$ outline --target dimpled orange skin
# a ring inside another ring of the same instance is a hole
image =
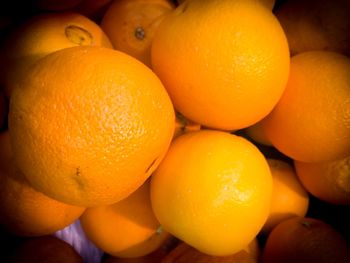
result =
[[[151,174],[166,153],[174,132],[175,115],[172,104],[162,84],[153,72],[137,60],[121,52],[109,48],[81,46],[57,51],[40,60],[28,72],[27,76],[14,91],[10,104],[9,129],[15,161],[33,187],[58,200],[75,205],[90,206],[112,204],[124,198],[137,189]]]
[[[262,120],[262,124],[265,134],[270,142],[282,153],[295,160],[306,162],[318,162],[334,160],[346,157],[350,154],[350,94],[349,90],[350,76],[350,58],[335,52],[321,51],[307,51],[291,57],[291,68],[288,82],[284,93],[274,109],[267,117]]]
[[[310,163],[295,161],[294,162],[297,174],[304,187],[313,195],[320,199],[332,204],[341,205],[350,205],[350,155],[341,159],[326,162]]]
[[[200,130],[182,135],[174,140],[161,164],[151,177],[151,200],[154,213],[164,229],[176,237],[206,254],[222,256],[236,253],[248,245],[256,236],[261,229],[267,218],[269,212],[272,192],[272,177],[266,159],[256,147],[246,139],[222,131],[206,130]]]
[[[33,65],[36,61],[50,53],[64,48],[82,45],[101,46],[112,48],[112,45],[106,35],[98,25],[86,17],[80,14],[72,12],[59,12],[55,13],[42,13],[32,17],[16,28],[11,33],[5,40],[0,50],[0,57],[1,55],[0,65],[2,69],[0,73],[0,83],[4,88],[6,96],[10,97],[12,90],[17,84],[20,78],[24,76],[27,69]]]
[[[160,25],[153,39],[151,54],[152,68],[160,78],[168,91],[176,109],[187,118],[207,127],[226,130],[237,130],[251,125],[261,119],[269,113],[282,95],[289,74],[289,51],[287,41],[280,24],[270,10],[257,1],[229,0],[193,0],[185,2],[177,7],[174,12],[166,16]]]
[[[86,209],[83,207],[74,206],[57,201],[32,188],[21,172],[15,166],[13,160],[13,155],[8,130],[0,134],[0,215],[0,225],[4,230],[16,235],[25,236],[39,236],[53,233],[69,225],[79,218]]]

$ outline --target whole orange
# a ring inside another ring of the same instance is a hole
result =
[[[338,159],[350,155],[350,94],[349,90],[350,76],[350,58],[335,52],[323,51],[309,51],[293,56],[291,60],[291,68],[288,83],[281,99],[273,110],[262,122],[263,128],[266,135],[269,140],[279,151],[293,159],[306,162],[317,162]]]
[[[80,46],[65,49],[52,53],[43,58],[27,71],[26,77],[19,84],[18,88],[14,89],[10,103],[9,122],[9,130],[16,163],[33,187],[55,199],[75,205],[90,206],[112,204],[126,197],[142,185],[155,169],[165,155],[173,136],[175,119],[173,106],[163,85],[154,73],[142,63],[124,53],[108,48],[85,46]]]
[[[54,13],[41,13],[31,17],[12,30],[9,36],[7,36],[0,50],[0,66],[2,69],[0,73],[0,83],[4,88],[6,94],[9,98],[13,88],[17,86],[19,79],[24,77],[27,69],[31,67],[36,61],[50,53],[64,48],[76,46],[103,46],[113,48],[107,36],[97,24],[86,17],[77,13],[69,12],[56,12]]]
[[[177,110],[190,120],[211,128],[227,130],[237,130],[251,125],[257,122],[270,112],[282,95],[289,74],[289,51],[287,41],[279,22],[270,10],[257,1],[235,0],[189,0],[180,5],[163,19],[153,39],[151,53],[152,68],[163,82]]]
[[[169,238],[169,234],[163,230],[155,216],[152,209],[150,199],[150,182],[148,179],[145,183],[128,197],[114,204],[106,206],[101,206],[88,208],[80,218],[81,225],[87,237],[99,248],[110,255],[118,257],[128,258],[141,257],[151,253],[157,249]]]
[[[269,235],[263,250],[262,261],[264,263],[294,263],[298,262],[303,263],[343,263],[350,262],[350,246],[341,234],[336,231],[332,226],[318,219],[312,218],[294,217],[283,221],[276,226]]]
[[[115,49],[122,51],[138,59],[150,67],[151,65],[151,46],[154,34],[163,18],[175,8],[175,7],[171,0],[118,0],[120,1],[115,1],[109,6],[102,19],[100,25],[111,41]]]
[[[270,207],[272,191],[272,177],[266,159],[254,145],[244,138],[226,132],[211,130],[201,130],[184,134],[176,138],[172,143],[164,159],[151,177],[151,200],[154,213],[164,229],[176,237],[204,253],[212,255],[227,255],[236,253],[248,245],[256,236],[267,219]]]
[[[297,175],[304,186],[311,194],[324,201],[338,205],[350,205],[350,155],[347,157],[333,161],[310,163],[294,161]]]

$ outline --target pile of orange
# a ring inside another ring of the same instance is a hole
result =
[[[349,225],[320,212],[319,205],[331,207],[335,217],[350,207],[350,29],[350,5],[348,1],[256,0],[96,0],[55,1],[31,0],[24,5],[26,12],[16,13],[18,3],[6,4],[0,15],[0,238],[6,242],[11,238],[19,241],[3,255],[8,262],[41,261],[43,257],[70,262],[97,262],[85,256],[82,239],[89,241],[99,251],[98,262],[199,263],[350,262]],[[74,232],[74,228],[60,233],[71,237],[58,239],[56,233],[77,222],[84,232]]]

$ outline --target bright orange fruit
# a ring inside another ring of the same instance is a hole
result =
[[[112,204],[126,197],[143,184],[159,164],[166,152],[173,137],[175,118],[173,106],[163,85],[154,73],[142,63],[124,53],[108,48],[83,46],[63,49],[47,55],[30,68],[18,88],[14,89],[10,104],[9,123],[9,130],[16,163],[33,187],[53,198],[67,203],[84,206],[91,206]]]
[[[288,77],[290,59],[287,41],[284,33],[277,19],[270,10],[257,1],[235,0],[189,0],[180,5],[163,19],[153,39],[151,54],[152,67],[164,84],[174,104],[175,108],[187,118],[206,127],[227,130],[235,130],[247,127],[257,122],[269,113],[281,97]]]
[[[281,152],[293,159],[306,162],[316,162],[339,159],[344,157],[350,155],[350,94],[349,90],[350,76],[350,58],[335,52],[321,51],[308,51],[292,57],[290,74],[287,86],[283,95],[274,109],[262,122],[263,128],[266,135],[270,142]]]
[[[204,253],[214,255],[227,255],[235,253],[247,246],[256,236],[267,219],[270,207],[272,192],[272,177],[266,159],[258,149],[246,139],[226,132],[210,130],[201,130],[184,134],[176,138],[172,143],[164,159],[151,177],[151,201],[155,215],[165,230]]]

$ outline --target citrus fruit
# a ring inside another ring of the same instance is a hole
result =
[[[304,186],[311,194],[322,200],[332,204],[343,205],[350,205],[350,156],[337,160],[325,162],[311,163],[307,163],[298,161],[294,161],[297,175]]]
[[[150,197],[150,182],[148,179],[145,183],[128,197],[112,205],[88,208],[80,219],[83,230],[89,239],[98,247],[110,255],[120,257],[140,257],[148,254],[159,248],[169,236],[167,232],[163,230],[155,217],[151,206]]]
[[[271,142],[269,140],[266,135],[262,125],[261,121],[258,122],[244,129],[244,133],[252,140],[257,143],[267,146],[272,146]]]
[[[196,263],[257,263],[258,261],[254,259],[254,257],[246,251],[242,250],[238,252],[231,255],[225,256],[214,256],[203,253],[183,242],[182,242],[162,259],[161,263],[189,263],[187,262]]]
[[[281,160],[268,158],[267,160],[270,168],[273,180],[273,187],[272,202],[269,216],[262,230],[264,233],[271,231],[277,224],[290,217],[295,216],[305,216],[308,210],[309,204],[309,200],[308,193],[300,182],[294,170],[293,166],[286,162]]]
[[[63,241],[55,237],[51,236],[42,236],[38,237],[34,237],[26,240],[22,242],[17,246],[13,250],[6,262],[9,263],[18,263],[22,262],[31,263],[43,262],[48,263],[59,263],[63,262],[68,263],[83,263],[83,259],[70,245]]]
[[[306,162],[315,162],[339,159],[344,157],[350,154],[350,94],[349,90],[350,74],[350,58],[334,52],[324,51],[310,51],[293,56],[291,60],[291,68],[288,83],[281,99],[273,110],[262,122],[263,128],[267,137],[278,150],[293,159]]]
[[[67,226],[81,216],[86,208],[71,205],[63,203],[48,197],[32,188],[21,172],[17,170],[13,162],[9,136],[8,132],[0,133],[0,215],[0,224],[2,229],[16,235],[25,236],[37,236],[51,234],[58,230]]]
[[[270,112],[282,95],[289,74],[289,51],[286,38],[278,21],[271,11],[257,1],[229,0],[190,0],[180,5],[163,19],[153,39],[151,53],[152,68],[162,81],[167,89],[176,109],[187,118],[206,127],[225,130],[235,130],[247,127],[257,122]]]
[[[325,50],[338,52],[346,55],[350,55],[350,36],[349,32],[350,28],[350,22],[349,18],[350,12],[350,2],[347,0],[339,0],[335,1],[325,0],[286,0],[274,11],[285,32],[289,45],[292,56],[293,55],[307,51],[318,50]]]
[[[151,45],[154,34],[160,23],[167,13],[171,12],[175,7],[173,3],[169,0],[120,0],[118,1],[114,1],[109,7],[103,17],[100,25],[111,41],[115,49],[122,51],[138,59],[150,67],[151,65]]]
[[[48,55],[40,60],[28,71],[26,76],[13,91],[9,113],[9,129],[15,162],[33,187],[53,198],[71,204],[83,206],[92,206],[112,204],[126,197],[142,185],[160,163],[168,148],[173,136],[175,119],[173,106],[163,85],[154,73],[139,61],[121,52],[109,48],[85,46],[78,46],[57,51]]]
[[[350,262],[350,249],[349,245],[340,233],[339,233],[330,225],[318,219],[312,218],[294,217],[289,219],[285,220],[280,223],[273,229],[268,237],[263,251],[262,260],[263,263],[278,263],[282,262],[289,263],[293,263],[297,262],[304,263],[341,263]]]
[[[267,218],[269,212],[272,192],[272,177],[266,159],[254,145],[244,138],[223,131],[207,130],[201,130],[184,134],[176,138],[172,143],[164,159],[151,177],[151,200],[154,213],[164,229],[176,237],[204,253],[212,255],[225,255],[234,254],[248,245],[256,236],[261,229]]]
[[[117,257],[106,254],[102,263],[160,263],[163,258],[173,249],[177,246],[180,241],[171,235],[162,245],[162,246],[157,249],[154,251],[146,255],[139,257],[127,258]]]
[[[57,50],[69,47],[85,45],[92,46],[103,46],[113,48],[108,38],[102,30],[97,24],[86,17],[77,13],[69,12],[57,12],[55,13],[44,13],[33,16],[26,20],[16,28],[12,30],[10,35],[6,38],[0,50],[0,65],[2,69],[0,73],[0,83],[4,88],[6,95],[9,97],[13,88],[17,85],[19,79],[24,77],[27,69],[31,67],[36,61],[48,54]]]

